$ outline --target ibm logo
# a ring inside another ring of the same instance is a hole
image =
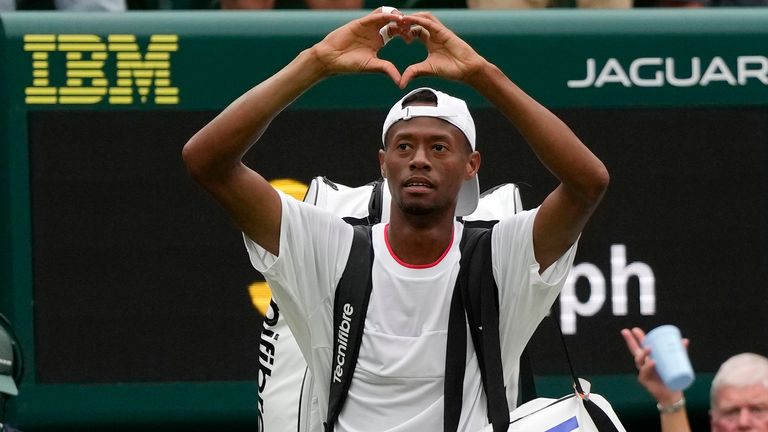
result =
[[[178,35],[156,34],[151,36],[145,53],[141,53],[134,34],[109,34],[104,42],[101,36],[90,34],[25,34],[24,39],[24,51],[32,52],[32,86],[25,88],[25,103],[30,104],[95,104],[104,101],[110,104],[132,104],[136,95],[142,104],[150,100],[155,104],[170,105],[179,103],[179,89],[171,85],[171,53],[178,51]],[[57,87],[51,85],[51,55],[56,52],[64,54],[65,66],[65,86]],[[111,83],[105,74],[105,63],[111,55],[115,57],[116,75]]]

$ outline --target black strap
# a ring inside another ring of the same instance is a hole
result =
[[[328,411],[324,428],[326,432],[333,431],[336,422],[346,399],[356,364],[363,333],[365,318],[372,289],[371,270],[373,259],[373,253],[370,235],[371,227],[366,225],[353,226],[354,231],[353,240],[347,264],[337,287],[334,302],[334,338]]]
[[[531,361],[527,346],[522,352],[519,361],[518,388],[519,390],[518,395],[517,406],[521,405],[538,397]],[[495,220],[468,220],[463,222],[465,229],[470,228],[485,228],[490,229],[499,221]],[[483,193],[483,196],[497,189],[504,185],[500,185]],[[494,292],[497,292],[497,288],[494,288]],[[489,268],[488,272],[493,271]],[[496,313],[499,312],[497,307]]]
[[[595,425],[600,432],[618,432],[618,430],[612,421],[605,412],[601,408],[588,398],[588,396],[583,389],[574,369],[567,346],[558,318],[555,315],[554,319],[564,350],[564,351],[576,392],[581,396],[584,407]]]
[[[495,432],[505,432],[509,425],[509,411],[504,383],[500,348],[498,291],[493,276],[491,254],[491,239],[492,229],[478,228],[465,228],[462,235],[460,268],[450,307],[446,360],[444,426],[445,432],[457,430],[461,412],[463,384],[465,370],[466,348],[466,324],[468,319],[470,332],[477,355],[488,406],[488,416]]]
[[[600,432],[618,432],[618,430],[612,421],[602,408],[601,408],[591,400],[583,397],[582,401],[587,412],[595,425]]]
[[[368,208],[368,218],[367,222],[370,226],[380,222],[381,220],[383,209],[383,186],[384,182],[383,178],[381,178],[371,183],[373,187],[369,201]]]
[[[446,351],[446,360],[444,384],[444,431],[456,431],[458,427],[463,399],[463,382],[465,373],[466,351],[466,334],[463,302],[460,290],[454,289],[450,306],[448,332]],[[460,270],[459,278],[463,277]]]
[[[528,348],[526,347],[521,354],[519,362],[519,368],[518,389],[519,389],[517,406],[521,405],[538,397],[530,356],[528,352]]]
[[[584,394],[585,393],[578,379],[570,357],[570,354],[558,319],[555,316],[553,319],[556,325],[564,351],[564,352],[574,386],[575,390],[580,394]]]

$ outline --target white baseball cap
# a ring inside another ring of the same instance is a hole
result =
[[[382,144],[386,146],[385,140],[387,132],[392,125],[401,120],[408,120],[414,117],[432,117],[441,119],[450,123],[459,129],[467,139],[472,151],[476,149],[476,132],[474,122],[465,101],[431,88],[423,87],[411,91],[392,106],[383,124],[382,137]],[[476,175],[464,182],[459,192],[455,214],[457,216],[466,216],[474,212],[478,204],[479,196],[479,185],[478,176]],[[429,91],[437,97],[437,105],[412,105],[403,107],[403,101],[412,95],[421,91]]]

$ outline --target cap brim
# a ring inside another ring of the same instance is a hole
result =
[[[459,216],[461,217],[470,215],[476,210],[479,200],[479,183],[478,176],[477,175],[464,182],[459,192],[455,214],[455,216]]]
[[[8,394],[14,396],[18,396],[18,390],[14,381],[10,376],[4,375],[0,375],[0,392]]]

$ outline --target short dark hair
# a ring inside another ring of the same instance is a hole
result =
[[[425,103],[437,106],[438,102],[437,95],[431,91],[425,89],[414,93],[405,98],[402,103],[402,107],[408,106],[414,104],[425,104]]]

